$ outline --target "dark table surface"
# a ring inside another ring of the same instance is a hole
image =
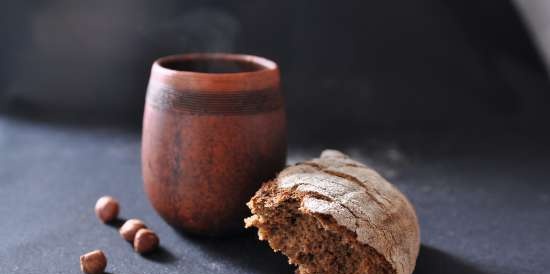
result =
[[[140,172],[139,132],[109,127],[105,128],[44,123],[0,116],[0,251],[0,273],[79,273],[79,255],[94,249],[104,249],[109,259],[108,272],[117,274],[132,273],[292,273],[283,255],[273,253],[265,243],[257,241],[254,231],[239,237],[218,239],[196,237],[177,232],[163,222],[150,206],[144,194]],[[364,142],[340,145],[340,149],[376,167],[405,193],[416,207],[421,226],[422,244],[415,274],[550,273],[550,156],[545,137],[508,132],[488,135],[475,133],[473,137],[463,132],[411,136],[404,133],[366,134]],[[117,197],[122,205],[121,217],[142,219],[161,235],[161,249],[145,258],[134,253],[130,245],[121,239],[115,227],[100,224],[92,211],[96,198],[106,194]],[[322,147],[292,146],[289,162],[316,156]]]

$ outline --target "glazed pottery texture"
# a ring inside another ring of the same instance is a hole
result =
[[[286,160],[286,123],[283,97],[279,88],[279,70],[274,62],[256,56],[232,54],[188,54],[164,57],[156,61],[153,65],[147,93],[143,125],[142,150],[142,167],[145,190],[154,208],[170,225],[193,233],[215,235],[231,234],[242,229],[247,210],[245,203],[263,182],[272,178],[284,167]]]

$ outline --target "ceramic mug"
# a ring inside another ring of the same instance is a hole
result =
[[[170,225],[193,233],[218,235],[236,232],[243,228],[243,220],[248,211],[245,204],[263,182],[275,177],[277,172],[284,168],[286,160],[286,121],[283,97],[279,85],[280,79],[278,67],[274,62],[257,56],[234,54],[205,53],[168,56],[156,60],[153,65],[148,87],[143,122],[142,151],[142,168],[145,190],[154,208]]]

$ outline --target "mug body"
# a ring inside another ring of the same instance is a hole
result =
[[[236,232],[242,229],[247,209],[245,204],[262,183],[276,176],[286,163],[286,122],[283,98],[279,86],[279,71],[275,63],[264,58],[247,55],[210,53],[168,56],[157,60],[153,65],[148,88],[144,114],[142,140],[142,168],[145,190],[151,203],[158,213],[171,225],[192,233],[218,235]]]

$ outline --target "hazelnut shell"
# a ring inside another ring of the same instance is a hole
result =
[[[90,274],[99,274],[103,273],[107,265],[107,259],[104,253],[100,250],[95,250],[80,256],[80,266],[83,273]]]
[[[95,212],[97,217],[104,223],[109,222],[114,220],[118,217],[119,209],[119,204],[117,200],[110,196],[104,196],[97,200],[95,207]]]
[[[137,219],[129,219],[120,227],[119,232],[122,237],[123,238],[128,241],[133,242],[133,241],[138,230],[143,229],[141,228],[146,228],[146,225],[141,220]]]
[[[159,243],[159,239],[155,232],[149,229],[143,228],[139,229],[135,236],[133,244],[134,248],[135,251],[142,254],[150,252],[154,250],[158,247]]]

